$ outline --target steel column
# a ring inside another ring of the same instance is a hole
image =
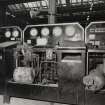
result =
[[[49,14],[48,19],[48,23],[51,24],[55,23],[55,19],[56,9],[56,0],[49,0],[49,9],[48,10]]]

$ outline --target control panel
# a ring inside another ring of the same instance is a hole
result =
[[[86,28],[85,33],[86,37],[85,41],[86,41],[88,47],[91,48],[105,49],[105,21],[100,21],[102,22],[91,22]]]
[[[20,28],[17,26],[8,26],[4,27],[0,27],[0,42],[13,41],[20,41],[21,40],[21,36],[22,32]]]
[[[69,46],[74,47],[83,46],[84,42],[84,30],[82,26],[78,23],[64,23],[62,24],[52,24],[36,25],[30,25],[26,26],[26,28],[24,30],[24,42],[26,42],[28,44],[35,46],[51,46],[56,47],[54,46],[63,47],[71,47]]]

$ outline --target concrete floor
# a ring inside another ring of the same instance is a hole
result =
[[[4,103],[6,104],[3,104],[3,96],[0,95],[0,105],[66,105],[68,104],[60,104],[56,103],[52,104],[48,102],[38,101],[25,99],[19,98],[11,98],[11,100],[10,104]]]

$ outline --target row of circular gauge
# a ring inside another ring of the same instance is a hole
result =
[[[13,29],[12,33],[10,30],[6,30],[5,35],[6,38],[10,38],[12,36],[16,38],[19,36],[19,31],[15,29],[14,31]],[[65,29],[65,34],[68,36],[73,36],[74,35],[76,30],[75,27],[71,26],[67,26]],[[61,27],[59,27],[57,26],[53,28],[53,35],[57,37],[61,36],[63,33],[63,31]],[[50,31],[48,27],[45,27],[41,29],[41,34],[44,36],[48,36],[50,33]],[[31,28],[30,33],[30,35],[34,37],[38,35],[38,32],[37,28]]]
[[[76,30],[74,26],[66,26],[64,32],[66,35],[71,37],[75,34]],[[61,27],[57,26],[53,28],[52,33],[54,36],[58,37],[62,35],[63,33],[63,29]],[[47,27],[45,27],[41,29],[41,35],[47,37],[50,33],[50,29]],[[36,37],[38,34],[39,33],[37,28],[31,28],[30,33],[30,34],[32,37]]]
[[[18,30],[16,29],[11,32],[10,30],[6,30],[5,32],[5,36],[6,38],[10,38],[11,36],[15,38],[19,37],[19,33],[20,34]]]

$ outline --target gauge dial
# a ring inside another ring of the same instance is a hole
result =
[[[6,31],[5,33],[5,37],[8,38],[12,37],[11,36],[11,32],[10,31]]]
[[[61,36],[63,32],[61,27],[54,27],[53,31],[53,35],[57,37]]]
[[[19,31],[18,30],[14,30],[12,34],[12,36],[16,38],[17,37],[19,36]]]
[[[34,37],[37,36],[38,32],[39,31],[35,28],[32,28],[30,31],[30,35]]]
[[[68,36],[72,37],[75,33],[75,28],[72,26],[67,26],[65,29],[65,34]]]
[[[81,41],[82,39],[81,38],[81,34],[78,33],[76,34],[75,35],[72,39],[71,37],[71,41]]]
[[[46,28],[42,28],[41,33],[43,36],[47,36],[51,33],[50,32],[49,28],[45,27]]]

